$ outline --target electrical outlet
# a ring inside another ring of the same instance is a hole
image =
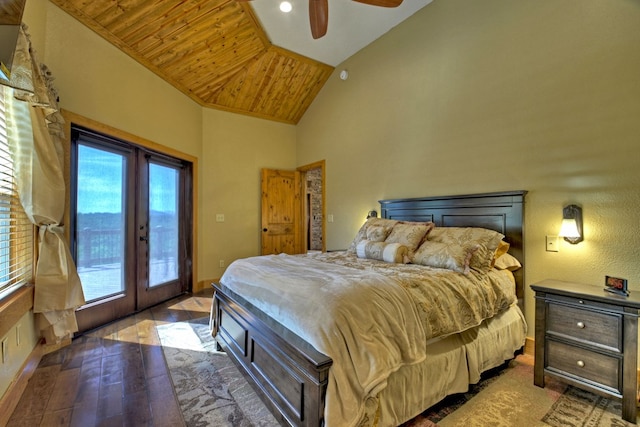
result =
[[[4,338],[1,343],[2,361],[3,364],[7,363],[8,359],[8,338]]]
[[[224,268],[225,267],[225,263],[224,260],[219,260],[219,266],[220,268]]]
[[[329,214],[328,216],[327,214],[327,220],[329,223],[333,223],[334,222],[334,218],[333,214]]]
[[[546,236],[546,251],[551,252],[558,252],[559,250],[559,243],[558,236]]]
[[[216,222],[223,222],[225,221],[225,217],[224,214],[216,214]]]

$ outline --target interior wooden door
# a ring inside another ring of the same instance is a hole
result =
[[[263,169],[261,179],[261,210],[262,226],[261,251],[262,255],[285,253],[290,254],[297,254],[303,252],[300,229],[301,219],[301,191],[300,172],[283,170]]]

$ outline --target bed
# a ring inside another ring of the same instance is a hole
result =
[[[309,255],[256,257],[233,262],[215,287],[211,316],[213,333],[219,347],[228,353],[280,421],[295,426],[395,426],[409,420],[448,395],[463,392],[480,379],[480,374],[509,360],[524,344],[527,329],[522,310],[524,289],[523,246],[523,212],[525,191],[387,200],[381,200],[381,218],[367,220],[347,251]],[[474,244],[452,245],[449,239],[463,236]],[[429,229],[412,248],[414,238],[425,226]],[[493,264],[507,258],[509,262],[499,268]],[[449,315],[459,311],[461,316]]]

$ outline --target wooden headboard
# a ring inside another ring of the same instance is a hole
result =
[[[428,197],[385,200],[380,201],[382,218],[410,221],[432,221],[438,226],[473,227],[480,227],[495,230],[505,235],[504,240],[510,244],[509,253],[518,259],[523,267],[514,272],[517,294],[521,306],[524,297],[524,248],[523,244],[524,228],[524,197],[527,191],[512,191],[506,192],[487,193],[466,195]]]

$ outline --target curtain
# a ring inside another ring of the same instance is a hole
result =
[[[81,283],[64,235],[63,222],[66,198],[66,189],[64,177],[64,121],[58,109],[56,92],[52,85],[52,77],[48,70],[37,62],[24,24],[20,31],[12,68],[11,80],[13,88],[5,87],[7,104],[8,138],[15,171],[17,190],[26,214],[38,228],[38,253],[34,278],[35,284],[34,310],[42,335],[48,344],[57,343],[72,336],[78,329],[74,310],[85,303]]]

